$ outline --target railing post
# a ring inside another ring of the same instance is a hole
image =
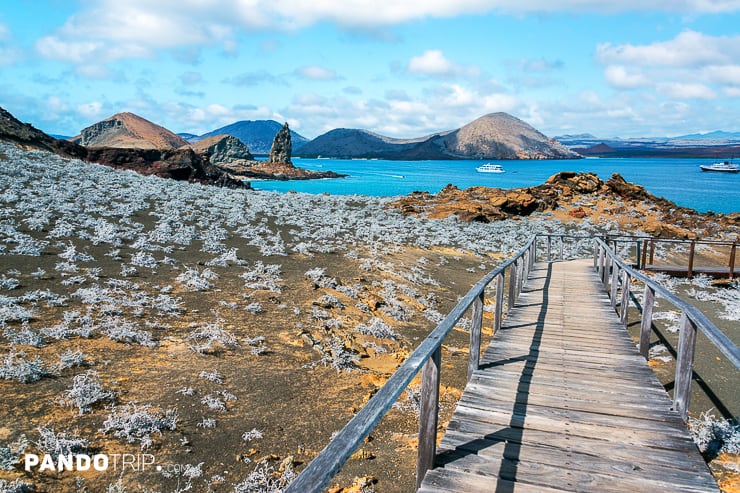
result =
[[[624,269],[622,279],[622,293],[620,307],[620,318],[622,323],[625,328],[627,327],[628,319],[629,298],[630,290],[630,283],[631,277],[628,271]]]
[[[594,245],[593,250],[594,250],[593,257],[593,267],[596,272],[598,268],[599,249],[599,246],[595,239],[594,241]]]
[[[611,303],[612,309],[616,309],[618,284],[619,280],[619,272],[620,268],[616,262],[612,262],[613,267],[612,270],[610,292]]]
[[[522,292],[525,281],[527,277],[527,266],[529,261],[528,257],[528,253],[525,253],[522,257],[522,264],[520,269],[518,273],[517,286],[517,299]]]
[[[433,468],[434,459],[436,452],[436,438],[437,430],[441,353],[441,346],[436,349],[423,367],[419,424],[418,453],[416,473],[416,489],[419,489],[426,472]]]
[[[608,286],[608,283],[611,266],[612,262],[611,263],[611,258],[607,253],[605,248],[605,253],[604,269],[602,273],[602,283],[605,287]]]
[[[736,243],[733,242],[732,247],[731,245],[729,264],[729,279],[734,279],[735,275],[734,274],[735,267],[736,253]]]
[[[605,255],[605,250],[603,246],[604,245],[599,244],[599,268],[598,272],[599,276],[603,283],[603,278],[606,260]]]
[[[511,264],[510,269],[509,283],[508,304],[508,309],[509,311],[514,307],[517,287],[516,288],[517,270],[517,260]]]
[[[499,331],[502,325],[503,308],[504,284],[504,273],[499,273],[496,278],[496,299],[495,308],[494,331],[494,335]]]
[[[562,234],[560,237],[560,245],[559,258],[561,261],[564,260],[564,237]]]
[[[648,240],[643,240],[642,247],[642,252],[641,269],[645,269],[646,268],[647,260],[648,244]]]
[[[687,273],[687,278],[692,278],[693,274],[693,268],[695,252],[695,241],[692,240],[690,244],[688,264]]]
[[[652,237],[650,240],[649,265],[653,265],[654,261],[655,243],[655,241]]]
[[[552,237],[548,235],[547,238],[547,261],[550,262],[551,260],[551,241]]]
[[[481,339],[482,321],[484,302],[484,292],[482,291],[475,300],[472,309],[472,324],[470,332],[469,357],[467,371],[467,382],[471,379],[473,372],[477,370],[479,366],[480,350]]]
[[[643,296],[640,336],[640,343],[639,350],[641,355],[647,360],[649,356],[649,350],[650,338],[652,327],[652,319],[655,297],[655,290],[646,283]]]
[[[636,268],[639,270],[641,267],[641,242],[638,240],[635,241],[636,249]]]
[[[527,278],[530,275],[534,264],[536,263],[536,236],[530,248],[530,259],[528,267]]]
[[[674,408],[680,415],[685,423],[687,421],[690,398],[690,393],[693,373],[694,353],[697,327],[684,311],[681,318],[678,350],[674,388]]]

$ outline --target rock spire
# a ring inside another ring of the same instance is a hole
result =
[[[290,130],[287,121],[276,135],[273,142],[267,162],[274,164],[292,164],[291,159],[292,147]]]

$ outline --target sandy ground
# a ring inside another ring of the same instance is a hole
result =
[[[86,165],[71,171],[67,162],[36,153],[20,157],[0,148],[0,204],[0,372],[0,466],[0,479],[33,485],[34,491],[78,492],[279,491],[284,482],[308,463],[367,401],[468,289],[534,232],[598,232],[619,230],[619,224],[609,218],[580,220],[552,213],[487,225],[405,218],[377,199],[316,197],[219,190],[140,178]],[[331,491],[412,492],[416,448],[418,384],[417,380],[332,482]],[[52,438],[85,440],[85,452],[122,460],[106,471],[24,471],[23,463],[12,463],[21,452],[43,454],[53,448]],[[440,436],[464,385],[468,336],[464,320],[443,344]],[[485,315],[484,345],[491,339],[491,305]],[[81,413],[75,396],[97,397]],[[82,393],[77,382],[83,375],[96,385]],[[67,351],[80,355],[76,366],[60,356]],[[149,418],[157,425],[145,440],[141,439]]]

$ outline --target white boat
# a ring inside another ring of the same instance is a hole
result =
[[[724,172],[735,173],[740,172],[740,166],[731,162],[727,161],[722,162],[716,162],[710,165],[700,165],[701,171],[718,172]]]
[[[476,168],[476,172],[487,173],[504,173],[505,171],[501,165],[497,164],[486,163]]]

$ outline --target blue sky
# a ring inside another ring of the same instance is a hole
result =
[[[275,119],[311,139],[333,128],[363,128],[391,137],[415,137],[458,127],[490,112],[504,111],[522,119],[549,136],[586,132],[602,137],[670,136],[719,130],[740,132],[740,0],[407,0],[45,0],[13,0],[0,6],[0,105],[21,119],[51,134],[74,135],[87,126],[119,112],[130,111],[176,132],[203,133],[240,120]]]

